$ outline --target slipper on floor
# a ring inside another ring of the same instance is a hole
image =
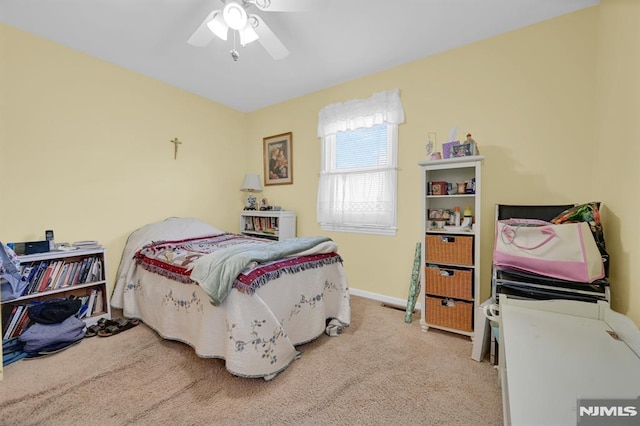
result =
[[[102,329],[97,332],[98,337],[108,337],[134,327],[138,325],[140,321],[136,319],[131,319],[119,318],[115,320],[110,320],[114,323],[108,325]]]
[[[97,321],[97,323],[88,327],[87,328],[85,332],[85,337],[87,338],[96,336],[100,330],[102,330],[107,326],[111,325],[115,325],[114,321],[111,320],[106,318],[101,318],[101,319]]]

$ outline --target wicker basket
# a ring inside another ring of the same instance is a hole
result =
[[[469,332],[473,331],[473,322],[472,318],[473,308],[473,302],[460,301],[436,297],[426,296],[426,322],[430,325],[440,326],[463,331]]]
[[[431,294],[461,299],[473,300],[473,270],[451,269],[444,269],[434,265],[425,267],[425,273],[426,293]]]
[[[450,235],[438,234],[428,234],[426,237],[426,261],[432,263],[443,263],[456,265],[473,266],[473,236]]]

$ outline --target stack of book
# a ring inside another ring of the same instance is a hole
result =
[[[2,322],[3,326],[2,335],[4,340],[19,336],[28,326],[30,322],[30,320],[27,314],[27,305],[7,305],[2,307]]]
[[[38,262],[28,263],[21,265],[20,270],[22,276],[28,283],[23,295],[32,294],[90,282],[98,281],[102,279],[103,270],[102,259],[98,256],[84,258],[77,261],[60,259],[56,260],[45,260]]]

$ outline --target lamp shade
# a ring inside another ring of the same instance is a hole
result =
[[[240,41],[242,46],[244,46],[254,41],[258,40],[259,36],[250,24],[251,23],[247,23],[247,24],[243,29],[239,30],[240,36]]]
[[[231,1],[224,6],[223,13],[223,17],[228,26],[235,30],[240,30],[245,27],[247,23],[248,17],[243,7],[235,1]]]
[[[259,175],[255,174],[247,173],[245,175],[243,183],[241,187],[241,191],[250,192],[261,192],[263,188],[261,184]]]
[[[218,12],[211,21],[208,22],[207,25],[214,34],[221,39],[226,41],[227,39],[229,27],[223,18],[222,13]]]

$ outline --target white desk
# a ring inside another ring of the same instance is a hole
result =
[[[547,301],[527,301],[510,299],[501,294],[500,305],[500,369],[503,397],[505,424],[522,425],[577,425],[577,398],[596,399],[611,399],[615,398],[634,399],[640,396],[640,358],[637,354],[640,350],[640,334],[634,324],[626,317],[611,311],[606,303],[589,303],[563,300]],[[614,330],[630,344],[614,338],[607,332]]]

